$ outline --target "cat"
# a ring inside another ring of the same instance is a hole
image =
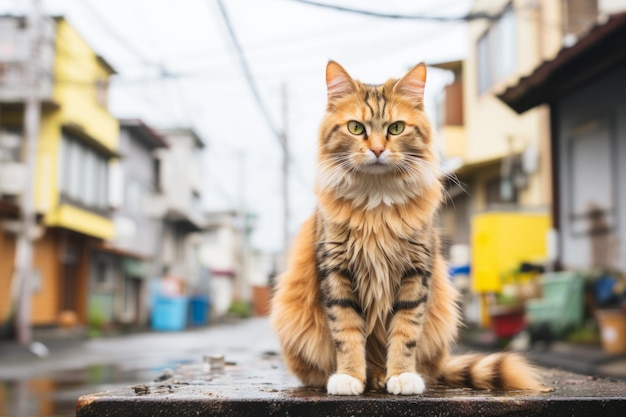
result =
[[[353,79],[337,62],[330,61],[326,67],[327,107],[319,132],[318,169],[315,188],[317,207],[314,213],[303,225],[293,244],[287,270],[278,278],[272,302],[271,323],[279,339],[286,366],[305,386],[324,387],[331,395],[358,395],[369,389],[404,395],[421,394],[427,385],[442,383],[452,387],[545,390],[532,366],[516,353],[450,356],[450,346],[456,339],[460,322],[457,291],[449,281],[445,264],[439,249],[439,238],[435,220],[443,195],[440,167],[423,101],[426,72],[425,63],[418,64],[399,79],[391,79],[380,85],[369,85]]]

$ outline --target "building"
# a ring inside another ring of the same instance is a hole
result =
[[[159,191],[159,180],[156,170],[155,151],[168,148],[164,137],[138,119],[126,119],[120,121],[119,151],[121,155],[120,160],[111,165],[111,207],[114,208],[113,220],[115,232],[114,236],[96,247],[93,253],[90,271],[90,282],[89,303],[92,310],[105,325],[110,323],[135,326],[147,324],[149,315],[149,292],[151,279],[161,275],[160,260],[160,235],[163,230],[163,223],[161,219],[150,216],[147,206],[149,199]]]
[[[202,274],[199,256],[202,240],[201,232],[206,224],[202,206],[202,159],[205,143],[194,130],[187,128],[162,129],[159,132],[166,140],[170,147],[155,150],[155,168],[158,184],[156,192],[149,200],[148,209],[151,216],[162,219],[163,223],[159,252],[159,259],[161,263],[161,275],[175,277],[180,283],[181,293],[192,294],[207,287],[205,274]]]
[[[0,170],[2,189],[2,229],[0,239],[0,323],[8,320],[10,302],[9,297],[14,261],[15,239],[14,204],[20,200],[21,187],[6,186],[19,182],[25,168],[23,161],[24,141],[22,137],[24,118],[24,103],[28,90],[27,65],[36,65],[39,73],[37,91],[41,104],[40,132],[36,159],[34,201],[40,219],[41,235],[34,246],[34,268],[31,324],[39,326],[56,324],[61,313],[72,316],[78,323],[87,323],[89,319],[89,274],[93,252],[115,233],[109,198],[109,167],[118,156],[119,123],[107,110],[107,98],[109,79],[116,71],[93,50],[64,18],[43,17],[39,42],[39,62],[31,62],[29,53],[33,46],[24,17],[2,16],[0,21],[0,111],[1,142],[4,149]]]
[[[565,47],[552,59],[542,63],[497,96],[517,113],[524,114],[539,106],[547,105],[550,115],[553,182],[553,199],[552,214],[554,228],[559,232],[559,265],[569,269],[626,270],[626,184],[622,181],[626,176],[626,50],[623,46],[626,39],[626,12],[621,12],[602,20],[570,47]]]
[[[214,314],[219,317],[227,312],[237,293],[241,291],[241,285],[237,285],[237,280],[241,277],[244,252],[241,245],[242,239],[239,217],[236,211],[228,211],[224,212],[212,212],[207,214],[207,225],[202,234],[203,240],[201,251],[201,263],[210,273],[210,289],[212,297],[212,309]]]
[[[269,254],[252,248],[248,243],[249,235],[255,226],[255,215],[248,214],[244,221],[241,215],[236,211],[219,211],[207,213],[207,228],[202,232],[203,240],[201,251],[201,263],[208,271],[210,275],[210,289],[212,300],[212,312],[217,318],[227,313],[233,302],[245,304],[251,304],[253,315],[265,315],[269,313],[269,302],[272,283],[271,279],[275,273],[275,257]]]
[[[468,245],[471,240],[471,219],[477,213],[502,210],[508,211],[548,213],[552,202],[550,152],[550,129],[548,108],[540,106],[519,115],[499,100],[496,94],[545,60],[553,58],[565,43],[570,42],[592,25],[611,1],[577,0],[548,0],[537,2],[521,0],[476,0],[472,8],[473,13],[485,12],[494,18],[471,20],[468,25],[469,45],[466,60],[441,63],[432,66],[452,71],[455,80],[443,91],[439,105],[438,130],[447,169],[455,174],[460,182],[450,181],[448,191],[452,199],[444,209],[443,217],[444,229],[451,244]]]

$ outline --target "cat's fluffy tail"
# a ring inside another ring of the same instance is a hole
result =
[[[469,354],[449,357],[443,364],[439,378],[440,382],[451,387],[482,389],[529,390],[545,392],[552,390],[541,383],[536,369],[521,355],[514,353],[507,352],[486,355],[480,354]]]

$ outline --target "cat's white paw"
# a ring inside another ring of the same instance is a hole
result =
[[[327,385],[327,390],[328,394],[335,395],[361,395],[364,391],[364,384],[359,380],[347,374],[333,374],[329,379]]]
[[[416,373],[409,372],[405,372],[398,375],[390,377],[387,383],[387,391],[392,394],[399,395],[397,394],[407,395],[420,394],[424,392],[425,388],[425,384],[421,376]]]

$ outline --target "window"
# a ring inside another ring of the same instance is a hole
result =
[[[96,102],[105,108],[108,106],[108,90],[109,84],[108,80],[104,79],[98,79],[95,84]]]
[[[202,199],[200,195],[197,191],[192,191],[192,193],[190,203],[190,207],[193,213],[199,216],[202,216],[203,210],[202,203]]]
[[[479,38],[477,51],[478,55],[478,77],[479,93],[484,93],[489,87],[491,83],[491,69],[489,61],[489,30]]]
[[[94,255],[94,262],[92,265],[91,282],[95,292],[112,292],[114,289],[114,272],[110,266],[111,258],[99,252]]]
[[[126,207],[128,211],[131,215],[137,216],[143,214],[144,203],[148,192],[144,186],[141,183],[134,179],[130,179],[127,184],[126,191]]]
[[[3,161],[18,162],[22,161],[22,145],[23,143],[21,130],[16,130],[0,129],[0,162]]]
[[[483,35],[478,39],[477,50],[478,80],[479,93],[483,94],[496,83],[502,80],[515,70],[517,63],[516,55],[517,35],[516,15],[513,8],[509,7],[503,13],[497,21],[491,25]]]
[[[59,186],[63,196],[74,202],[90,207],[104,210],[108,208],[108,158],[70,134],[63,132],[60,150],[59,177]]]
[[[153,161],[153,173],[154,185],[155,191],[159,192],[163,192],[162,187],[161,178],[162,172],[161,163],[162,165],[160,158],[154,156]]]

